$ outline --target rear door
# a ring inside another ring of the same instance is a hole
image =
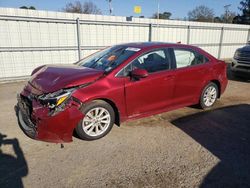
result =
[[[198,102],[202,88],[206,79],[210,65],[208,58],[198,52],[195,51],[191,49],[183,48],[174,48],[172,53],[174,57],[175,61],[176,68],[174,72],[175,72],[176,77],[175,78],[175,87],[174,91],[173,104],[179,106],[184,106]]]

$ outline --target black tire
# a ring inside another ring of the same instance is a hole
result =
[[[108,134],[111,130],[115,121],[115,113],[111,105],[104,101],[100,100],[96,100],[89,103],[81,109],[82,113],[85,115],[90,111],[93,109],[98,108],[104,108],[110,115],[110,121],[109,125],[108,125],[106,130],[101,134],[97,136],[92,136],[86,133],[83,128],[83,122],[84,118],[79,122],[75,129],[77,134],[81,139],[86,140],[94,140],[99,139],[103,137]]]
[[[212,107],[215,103],[218,97],[219,92],[218,87],[215,83],[211,82],[210,83],[206,85],[206,86],[203,90],[200,97],[200,101],[199,104],[202,109],[208,109]],[[214,88],[216,90],[216,94],[215,99],[211,105],[207,105],[205,102],[204,97],[206,93],[208,88],[210,88],[210,87]]]

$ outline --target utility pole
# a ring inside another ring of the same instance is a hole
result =
[[[157,0],[157,18],[159,21],[159,15],[160,13],[159,10],[160,12],[159,8],[160,10],[159,0]]]
[[[109,12],[111,16],[113,12],[112,3],[111,5],[112,0],[107,0],[109,4]]]
[[[157,40],[159,40],[159,25],[160,11],[160,7],[159,0],[157,0]]]
[[[229,7],[232,5],[230,4],[224,6],[225,12],[226,16],[225,14],[226,18],[226,22],[228,22],[229,12]]]

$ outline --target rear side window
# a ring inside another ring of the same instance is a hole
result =
[[[176,67],[179,68],[191,66],[202,64],[208,62],[208,59],[204,56],[201,54],[197,52],[191,51],[193,50],[183,49],[174,49],[174,53],[176,61]]]

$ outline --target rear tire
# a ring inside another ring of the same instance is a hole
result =
[[[111,105],[104,101],[100,100],[95,100],[88,104],[81,110],[84,115],[84,117],[78,124],[75,130],[77,134],[81,139],[86,140],[94,140],[99,139],[103,137],[109,133],[113,126],[115,119],[115,114],[113,109]]]
[[[204,109],[208,109],[212,107],[216,101],[218,97],[219,92],[218,87],[215,83],[211,82],[203,89],[201,96],[200,97],[200,103],[199,103],[201,108]]]

